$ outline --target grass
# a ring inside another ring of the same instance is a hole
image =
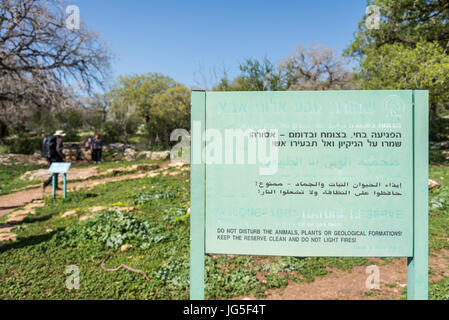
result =
[[[9,151],[9,147],[5,145],[0,145],[0,155],[5,154],[7,154]]]
[[[116,182],[98,186],[87,192],[69,193],[67,199],[46,199],[45,207],[36,209],[36,215],[26,219],[15,228],[19,239],[15,242],[9,242],[0,248],[0,299],[187,299],[189,282],[189,216],[186,211],[189,206],[189,177],[187,173],[173,177],[160,177]],[[265,296],[268,290],[285,287],[289,281],[313,281],[314,277],[326,275],[329,268],[350,269],[355,265],[367,264],[366,259],[354,258],[330,259],[318,258],[224,256],[206,256],[207,279],[206,284],[207,298],[224,299],[252,293],[259,297]],[[96,206],[124,206],[135,206],[135,211],[128,213],[140,221],[146,221],[163,229],[164,236],[162,240],[151,243],[148,248],[143,249],[135,245],[123,252],[116,248],[111,248],[85,238],[78,242],[66,243],[60,240],[66,232],[76,238],[84,228],[89,228],[88,223],[79,222],[77,217],[63,219],[60,214],[77,208],[80,216],[88,214],[88,208]],[[80,289],[69,291],[64,284],[68,276],[65,272],[68,265],[77,265],[80,270]],[[104,272],[99,265],[109,256],[106,267],[111,268],[124,264],[144,271],[153,280],[149,283],[142,275],[123,270],[116,272]]]
[[[8,194],[15,190],[27,187],[34,184],[39,183],[39,181],[28,181],[20,179],[23,174],[28,171],[40,169],[45,168],[45,166],[33,165],[6,165],[0,164],[0,195]]]
[[[96,186],[92,190],[68,194],[68,199],[46,199],[45,207],[36,209],[36,215],[26,219],[15,228],[18,238],[17,242],[8,242],[0,248],[0,299],[187,299],[189,282],[189,216],[186,209],[190,207],[189,198],[189,176],[187,171],[177,176],[165,176],[116,182]],[[207,255],[206,260],[206,299],[226,299],[250,295],[263,298],[273,289],[283,289],[290,282],[310,282],[335,270],[351,270],[354,266],[367,265],[371,262],[364,258],[314,258]],[[449,248],[449,200],[448,194],[449,168],[443,163],[430,165],[430,178],[443,182],[441,188],[430,191],[430,217],[429,221],[430,247],[433,252]],[[131,222],[124,224],[122,233],[127,235],[124,240],[115,236],[117,223],[108,224],[109,219],[90,220],[94,222],[82,222],[77,219],[89,213],[89,208],[96,206],[131,206],[136,208],[129,213],[133,218]],[[449,277],[429,284],[430,299],[449,299]],[[80,267],[80,290],[68,290],[65,285],[68,275],[65,268],[71,264]],[[100,265],[109,256],[105,267],[114,268],[122,264],[144,271],[153,280],[149,283],[142,275],[125,270],[110,272],[103,271]],[[148,248],[141,248],[141,240],[137,241],[140,232],[152,235],[155,225],[165,237],[150,239]],[[89,234],[94,234],[99,227],[108,230],[112,242],[99,242],[89,238]],[[78,208],[78,217],[62,219],[61,213]],[[123,162],[100,164],[102,168],[122,167]],[[122,253],[120,245],[130,239],[131,247]],[[67,233],[76,240],[79,236],[82,241],[62,241]],[[368,296],[378,295],[370,290],[362,294]],[[392,258],[382,260],[386,265],[396,259]],[[406,291],[402,290],[401,299],[406,298]],[[149,230],[141,226],[147,221]],[[112,246],[105,243],[117,243]]]
[[[441,182],[442,186],[437,189],[433,189],[429,191],[429,246],[431,251],[437,252],[443,249],[449,249],[449,166],[448,168],[449,161],[445,159],[445,156],[441,150],[430,151],[430,158],[431,164],[429,170],[429,178]],[[429,298],[439,300],[449,300],[449,277],[446,277],[441,280],[429,284]],[[430,269],[430,274],[434,271]],[[446,272],[448,274],[449,268]]]

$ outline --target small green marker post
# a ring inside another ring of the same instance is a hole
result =
[[[57,174],[63,174],[63,196],[64,200],[66,198],[67,190],[67,173],[71,165],[71,163],[58,163],[56,162],[51,164],[49,171],[52,175],[52,191],[53,199],[57,198],[56,197],[56,192]]]
[[[54,173],[52,176],[52,194],[54,200],[56,197],[56,176]]]
[[[66,173],[64,173],[63,184],[63,197],[65,200],[66,196]]]

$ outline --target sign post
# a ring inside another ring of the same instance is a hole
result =
[[[201,139],[200,141],[192,141],[191,146],[191,207],[190,230],[190,298],[193,300],[204,300],[205,260],[205,182],[206,178],[205,163],[201,159],[204,148],[204,144]],[[194,135],[202,135],[201,128],[205,128],[206,104],[206,92],[194,91],[192,94],[192,102],[191,119],[193,126],[191,128]]]
[[[428,101],[429,99],[427,91],[414,91],[414,155],[414,217],[413,256],[408,258],[407,279],[408,279],[407,290],[407,296],[409,300],[428,300],[428,162],[429,157],[428,138],[429,134],[428,121]]]
[[[192,92],[191,177],[191,300],[204,299],[204,253],[279,256],[380,257],[408,257],[408,299],[428,299],[428,205],[427,192],[428,164],[428,92],[411,90],[393,91],[379,91],[265,92]]]
[[[57,181],[56,181],[58,173],[59,174],[63,174],[63,197],[65,200],[66,196],[66,185],[67,173],[71,165],[71,163],[63,162],[56,162],[52,163],[49,169],[49,173],[52,173],[52,196],[54,200],[56,197],[56,185]]]

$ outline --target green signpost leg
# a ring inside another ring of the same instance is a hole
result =
[[[56,197],[56,176],[54,173],[52,176],[52,194],[54,200]]]
[[[428,91],[414,91],[414,214],[414,230],[413,257],[408,258],[408,276],[407,295],[409,300],[428,300],[428,136]]]
[[[64,173],[63,184],[63,197],[65,200],[66,196],[66,173]]]
[[[198,91],[194,91],[192,94],[191,124],[192,136],[196,138],[191,141],[191,204],[190,231],[190,300],[204,300],[205,267],[205,173],[205,165],[202,159],[203,143],[202,136],[202,131],[205,130],[206,112],[206,92]]]

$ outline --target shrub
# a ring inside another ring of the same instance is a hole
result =
[[[5,142],[9,147],[9,152],[16,154],[32,154],[36,151],[40,151],[42,147],[43,137],[21,137],[17,138],[10,138],[5,141]]]
[[[107,211],[96,215],[92,218],[83,223],[80,223],[69,227],[55,235],[53,241],[62,246],[75,247],[80,247],[93,245],[103,248],[118,249],[124,244],[128,244],[145,249],[149,247],[152,243],[157,243],[165,239],[165,237],[160,227],[152,225],[147,221],[142,220],[135,217],[130,213],[126,213],[111,211]]]
[[[125,133],[122,127],[116,123],[111,121],[109,121],[104,123],[103,134],[103,141],[106,143],[112,143],[116,142],[121,141],[123,136]]]

